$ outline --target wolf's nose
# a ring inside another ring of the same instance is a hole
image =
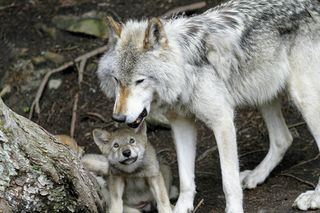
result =
[[[118,113],[113,113],[112,118],[114,121],[122,123],[126,121],[126,116],[122,114]]]
[[[130,157],[131,153],[131,150],[129,149],[127,149],[122,152],[122,153],[124,157]]]

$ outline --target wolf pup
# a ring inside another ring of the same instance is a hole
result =
[[[103,91],[110,97],[116,97],[112,116],[114,120],[126,123],[136,128],[150,112],[161,111],[166,114],[171,123],[177,151],[180,182],[180,195],[174,211],[178,213],[185,213],[193,209],[193,203],[195,192],[194,173],[196,146],[196,133],[193,116],[203,121],[214,132],[219,152],[224,191],[226,200],[226,212],[243,213],[241,181],[244,188],[254,188],[265,180],[272,170],[278,165],[293,140],[284,120],[279,103],[278,93],[286,90],[302,114],[320,150],[320,0],[231,0],[200,15],[167,19],[154,18],[147,20],[119,23],[109,18],[112,35],[109,40],[109,48],[106,54],[102,57],[97,71]],[[234,117],[236,106],[256,105],[261,111],[269,133],[270,149],[264,160],[253,170],[239,173],[239,167]],[[298,199],[306,204],[307,208],[320,208],[320,202],[311,205],[310,199],[302,199],[306,194]]]
[[[111,132],[97,129],[93,131],[94,140],[100,149],[103,155],[107,157],[110,167],[108,179],[108,185],[110,196],[110,213],[134,212],[138,212],[152,202],[156,200],[157,208],[159,213],[168,213],[172,212],[168,194],[171,189],[172,177],[170,167],[166,165],[160,165],[157,159],[156,153],[152,145],[148,142],[146,132],[146,126],[145,124],[136,130],[129,128],[124,128]]]

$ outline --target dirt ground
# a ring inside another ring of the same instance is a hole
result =
[[[158,16],[172,8],[194,2],[196,0],[134,0],[24,0],[1,0],[0,5],[0,91],[6,85],[10,85],[12,91],[3,97],[6,104],[21,115],[28,117],[30,106],[34,98],[41,79],[46,71],[59,66],[51,62],[36,64],[33,59],[46,51],[59,53],[68,61],[82,54],[105,44],[103,40],[89,36],[61,31],[57,31],[56,36],[50,36],[44,28],[55,28],[51,18],[58,15],[79,15],[93,10],[97,11],[108,12],[119,17],[124,21],[130,18],[136,18]],[[294,137],[293,144],[278,167],[272,173],[265,183],[253,190],[244,190],[244,200],[245,212],[254,213],[272,213],[299,212],[290,206],[299,194],[312,188],[309,183],[316,184],[320,173],[320,158],[308,161],[318,155],[317,148],[301,116],[284,93],[283,113]],[[95,150],[90,132],[95,128],[115,128],[114,123],[110,122],[113,101],[106,98],[100,90],[98,80],[95,74],[98,57],[89,59],[84,75],[84,79],[80,92],[75,133],[77,142],[91,152]],[[70,127],[74,97],[79,90],[77,82],[77,68],[68,68],[62,72],[54,75],[50,79],[62,80],[62,85],[56,89],[46,89],[40,103],[41,114],[32,116],[32,120],[54,134],[70,134]],[[266,155],[268,147],[268,136],[266,128],[258,111],[252,108],[238,109],[236,116],[237,132],[241,170],[254,168]],[[197,191],[195,206],[203,199],[203,203],[197,211],[198,213],[223,212],[225,204],[221,181],[218,151],[216,150],[196,163],[196,177]],[[176,184],[178,185],[178,177],[176,157],[170,130],[158,127],[149,129],[148,134],[150,140],[166,159],[171,162]],[[216,146],[213,133],[205,127],[202,123],[198,122],[198,157],[207,150]],[[215,5],[218,1],[209,1],[207,8]],[[97,113],[105,118],[104,122],[92,113]],[[302,165],[294,166],[305,161]]]

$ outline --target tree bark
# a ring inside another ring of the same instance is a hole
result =
[[[0,98],[0,206],[1,212],[101,212],[105,211],[105,202],[101,195],[100,189],[96,181],[84,168],[76,154],[64,145],[58,142],[56,138],[41,127],[27,119],[16,114],[7,107]]]

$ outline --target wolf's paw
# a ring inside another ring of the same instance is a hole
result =
[[[191,195],[188,193],[180,193],[179,198],[176,204],[174,209],[174,213],[192,213],[193,211],[193,199],[194,197],[192,193]]]
[[[231,207],[233,208],[228,208],[226,209],[226,213],[243,213],[243,211],[242,207]]]
[[[301,210],[316,209],[320,209],[320,191],[316,191],[316,190],[314,191],[308,191],[299,195],[297,199],[294,201],[293,206]]]
[[[262,178],[254,172],[253,170],[246,170],[241,172],[240,171],[240,176],[241,184],[243,189],[252,189],[258,187],[256,186],[264,181],[260,179]]]

